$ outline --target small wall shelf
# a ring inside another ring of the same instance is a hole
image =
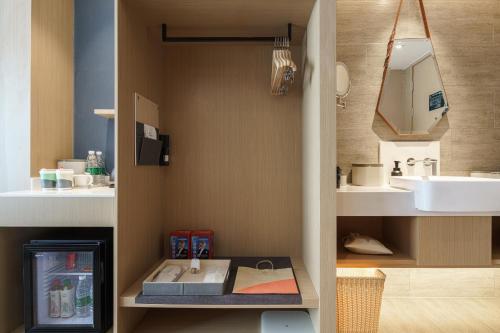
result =
[[[159,262],[150,270],[140,278],[127,290],[120,296],[119,305],[122,307],[158,308],[174,308],[227,309],[252,309],[275,308],[319,308],[319,299],[315,289],[301,259],[291,259],[302,299],[302,304],[239,304],[235,305],[227,304],[146,304],[136,303],[136,297],[142,292],[142,284],[144,280],[163,260]]]
[[[94,114],[101,117],[108,119],[114,119],[115,117],[115,110],[113,109],[94,109]]]

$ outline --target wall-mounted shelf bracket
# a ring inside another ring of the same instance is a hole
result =
[[[223,36],[225,37],[207,36],[202,37],[200,36],[196,37],[192,36],[188,37],[172,37],[168,36],[167,31],[167,25],[162,23],[162,41],[166,43],[189,43],[212,42],[275,42],[275,38],[282,36],[254,36],[242,37],[244,36],[237,37]],[[287,28],[289,42],[292,40],[292,24],[288,22]]]

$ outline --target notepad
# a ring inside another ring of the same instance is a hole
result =
[[[236,279],[234,284],[233,293],[238,294],[298,294],[299,292],[292,268],[274,269],[254,269],[254,268],[239,266],[237,272]]]

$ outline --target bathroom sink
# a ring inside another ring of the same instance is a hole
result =
[[[500,212],[500,179],[477,178],[471,177],[431,176],[400,176],[400,177],[390,177],[390,185],[393,187],[414,191],[415,203],[417,209],[422,211],[439,212]]]

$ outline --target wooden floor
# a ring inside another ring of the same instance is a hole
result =
[[[409,299],[385,299],[382,306],[380,329],[379,333],[483,333],[500,333],[500,298],[413,298]]]

